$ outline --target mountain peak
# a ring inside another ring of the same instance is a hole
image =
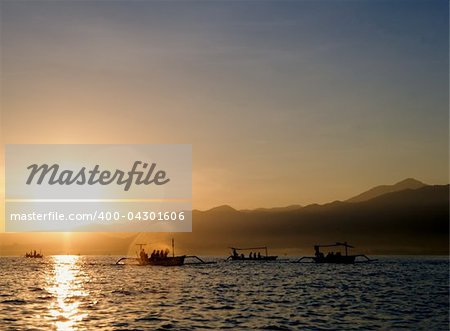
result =
[[[427,185],[413,178],[407,178],[403,180],[392,185],[382,185],[374,187],[362,193],[347,200],[347,202],[360,202],[369,200],[377,197],[384,194],[394,192],[400,191],[408,189],[414,189],[412,190],[418,189]]]
[[[219,205],[221,206],[214,207],[208,210],[209,212],[213,211],[214,212],[234,212],[237,210],[232,207],[228,205]]]
[[[407,187],[407,189],[411,189],[415,187],[418,188],[422,187],[426,185],[422,182],[413,178],[407,178],[395,184],[394,185],[394,186],[403,187]]]

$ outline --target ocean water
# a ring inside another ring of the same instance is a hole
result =
[[[368,264],[338,265],[295,264],[288,261],[270,262],[223,262],[219,259],[217,264],[196,266],[169,267],[114,265],[118,257],[50,256],[41,260],[7,257],[0,257],[0,330],[85,330],[97,329],[120,330],[170,330],[215,329],[252,330],[258,329],[275,330],[388,330],[399,329],[422,330],[449,330],[449,266],[447,257],[380,257],[378,262]]]

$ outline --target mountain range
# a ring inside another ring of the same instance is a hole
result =
[[[214,255],[225,255],[229,253],[227,247],[254,246],[268,245],[275,254],[299,255],[311,252],[314,244],[347,241],[357,247],[356,252],[371,254],[449,254],[449,185],[427,185],[409,177],[393,185],[384,185],[375,187],[345,201],[336,201],[322,205],[314,204],[305,206],[295,205],[277,208],[262,208],[251,210],[237,210],[227,205],[219,206],[205,211],[193,210],[193,231],[189,233],[157,233],[145,234],[125,233],[120,235],[95,233],[72,233],[72,244],[71,253],[92,254],[133,254],[137,242],[169,243],[173,236],[177,242],[177,254]],[[39,241],[39,234],[24,233],[9,237],[10,234],[0,234],[1,241],[0,254],[22,253],[25,248],[34,245],[53,253],[65,253],[62,239],[57,249],[46,246],[45,240]],[[28,245],[16,244],[18,236],[26,238]]]
[[[175,237],[180,253],[197,254],[205,252],[216,255],[228,254],[227,247],[243,247],[267,245],[277,254],[298,255],[312,252],[312,246],[318,243],[333,243],[337,241],[347,241],[353,244],[358,252],[372,254],[448,254],[449,206],[449,185],[428,185],[414,179],[409,178],[392,185],[378,186],[345,201],[336,201],[322,205],[314,204],[305,206],[295,205],[282,208],[260,208],[252,210],[237,210],[225,204],[205,211],[193,210],[193,233],[159,234],[153,240],[160,242],[169,242],[171,236]]]
[[[184,246],[201,250],[207,247],[217,253],[228,246],[254,246],[267,245],[279,252],[290,254],[298,254],[305,250],[312,250],[313,245],[319,243],[332,243],[338,241],[348,241],[358,247],[358,251],[371,254],[448,254],[449,206],[449,185],[425,185],[419,188],[403,189],[387,193],[381,193],[370,199],[358,202],[338,201],[322,205],[313,204],[304,207],[267,210],[240,211],[227,206],[217,207],[207,211],[193,211],[193,232],[188,234],[177,234],[178,240]],[[415,187],[417,182],[407,181]],[[371,189],[367,195],[374,193]],[[360,200],[365,194],[358,196]],[[386,190],[392,190],[391,186]]]

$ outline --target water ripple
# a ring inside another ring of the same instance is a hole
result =
[[[173,268],[126,266],[114,266],[115,257],[49,257],[39,261],[14,258],[0,258],[0,324],[4,330],[34,329],[41,330],[53,329],[60,330],[92,329],[143,330],[241,329],[286,330],[298,329],[307,330],[376,330],[383,329],[448,330],[449,286],[447,258],[419,257],[400,257],[380,258],[380,263],[350,266],[328,265],[307,265],[287,263],[244,264],[230,262],[198,267],[192,266]]]

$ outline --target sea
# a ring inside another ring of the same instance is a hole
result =
[[[241,261],[224,262],[224,258],[204,258],[216,264],[169,267],[126,265],[114,265],[119,256],[90,256],[58,255],[35,259],[16,257],[0,257],[0,330],[217,330],[221,329],[246,330],[449,330],[449,257],[430,257],[380,256],[376,262],[350,265],[322,265],[293,263],[296,258],[284,259],[275,262]]]

